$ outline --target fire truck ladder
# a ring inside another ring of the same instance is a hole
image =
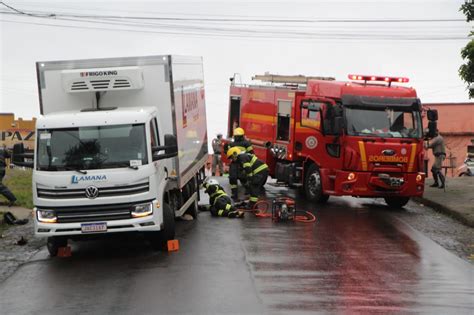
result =
[[[278,75],[267,73],[263,75],[255,75],[251,80],[259,80],[263,82],[279,83],[296,84],[307,84],[308,80],[320,80],[333,81],[336,79],[333,77],[311,76],[297,75]]]

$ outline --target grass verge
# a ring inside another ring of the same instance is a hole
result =
[[[31,209],[33,208],[32,193],[32,169],[27,169],[16,168],[14,169],[6,169],[6,175],[3,180],[3,184],[7,186],[13,193],[17,199],[16,205],[26,208]],[[0,199],[6,203],[9,201],[0,194]]]

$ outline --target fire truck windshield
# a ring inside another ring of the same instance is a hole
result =
[[[422,134],[422,129],[420,113],[409,109],[405,110],[386,108],[374,109],[346,107],[345,112],[346,126],[348,135],[357,136],[366,136],[390,138],[421,138]]]

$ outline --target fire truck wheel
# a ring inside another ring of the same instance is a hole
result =
[[[175,219],[174,212],[168,204],[164,203],[163,206],[163,222],[164,226],[163,230],[155,232],[147,232],[147,237],[153,249],[160,250],[166,250],[167,241],[175,239]]]
[[[408,202],[410,198],[408,197],[384,197],[384,199],[388,206],[395,208],[401,208],[405,206]]]
[[[315,202],[321,203],[325,203],[329,199],[329,195],[323,194],[322,191],[322,186],[320,173],[318,168],[314,163],[307,169],[304,186],[306,198],[310,201]]]

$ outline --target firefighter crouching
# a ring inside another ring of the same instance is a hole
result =
[[[241,165],[232,161],[229,167],[229,181],[232,192],[232,198],[237,201],[238,197],[238,179],[246,189],[246,193],[250,193],[250,188],[247,182],[247,176],[244,171]],[[227,149],[226,154],[230,148],[238,148],[242,152],[253,154],[254,153],[252,145],[250,141],[245,138],[245,133],[244,129],[239,127],[233,130],[233,140],[226,149]]]
[[[250,191],[250,195],[249,202],[246,206],[251,210],[257,202],[259,196],[263,193],[264,189],[263,187],[267,180],[269,172],[267,164],[258,159],[255,155],[249,153],[243,152],[237,147],[233,147],[228,150],[227,155],[228,158],[232,159],[233,163],[238,163],[236,164],[241,165],[244,170],[247,177],[247,182],[249,186]]]
[[[238,210],[232,205],[232,201],[229,197],[224,190],[215,179],[211,179],[203,184],[205,191],[209,196],[210,209],[211,215],[221,217],[237,218],[241,218],[244,216],[244,212]]]

